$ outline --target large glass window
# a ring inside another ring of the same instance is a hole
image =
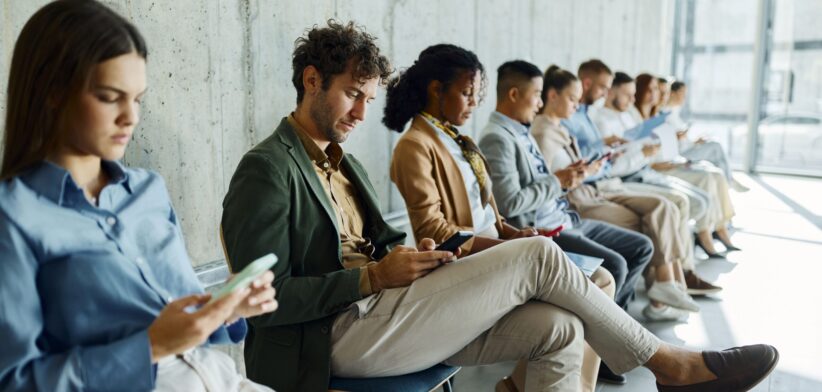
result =
[[[763,96],[764,104],[758,129],[759,139],[757,169],[771,169],[822,173],[822,31],[819,27],[818,18],[822,13],[822,3],[817,0],[772,0],[771,13],[772,29],[766,67],[767,75]]]
[[[673,63],[673,72],[688,84],[688,100],[683,108],[683,114],[692,124],[691,137],[706,136],[725,145],[733,163],[740,168],[746,160],[749,139],[748,120],[751,115],[759,120],[753,169],[763,171],[782,171],[822,174],[822,29],[818,28],[818,19],[822,12],[822,2],[815,0],[766,0],[765,69],[762,83],[756,83],[753,77],[758,20],[756,3],[749,0],[677,0]],[[755,113],[749,113],[754,92],[760,92],[761,100]]]
[[[673,73],[682,79],[688,86],[688,96],[682,111],[684,117],[692,124],[689,136],[693,138],[704,137],[715,140],[724,145],[734,163],[741,165],[744,160],[746,148],[745,129],[752,79],[754,42],[756,34],[756,8],[751,6],[750,0],[678,0],[673,65]]]

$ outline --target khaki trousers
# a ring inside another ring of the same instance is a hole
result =
[[[694,270],[694,264],[693,260],[694,252],[692,227],[689,221],[695,212],[690,198],[685,194],[675,189],[665,187],[651,184],[639,183],[624,183],[625,189],[635,194],[651,195],[663,198],[674,204],[678,213],[674,228],[677,234],[679,252],[676,253],[675,258],[669,260],[677,260],[682,264],[682,268],[686,270]],[[704,210],[699,210],[699,216],[704,215]]]
[[[253,382],[237,372],[234,361],[226,354],[215,349],[204,347],[198,347],[183,354],[166,358],[160,361],[158,365],[155,391],[190,392],[274,392],[270,388]]]
[[[332,332],[332,374],[347,377],[372,377],[404,374],[421,370],[442,362],[454,365],[476,365],[528,359],[525,384],[525,391],[577,391],[579,387],[584,338],[615,372],[624,373],[645,363],[658,349],[660,341],[628,315],[571,263],[555,243],[542,236],[509,241],[441,267],[406,287],[385,290],[355,303],[349,311],[340,314],[335,321]]]
[[[583,218],[601,220],[629,230],[641,232],[650,238],[654,246],[654,251],[649,267],[659,266],[675,261],[681,261],[687,254],[688,245],[682,241],[682,233],[679,229],[682,222],[681,216],[676,206],[663,197],[656,195],[645,193],[626,191],[604,193],[596,198],[584,197],[572,198],[571,202]],[[626,189],[632,184],[623,184]]]
[[[692,168],[679,168],[664,172],[665,173],[684,180],[701,189],[706,193],[709,199],[708,207],[705,216],[696,222],[696,230],[699,231],[707,230],[712,232],[719,228],[725,227],[734,215],[734,210],[729,193],[729,187],[725,175],[717,168],[710,165],[696,165]]]

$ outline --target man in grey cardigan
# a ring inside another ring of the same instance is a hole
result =
[[[563,250],[604,259],[603,266],[613,274],[617,286],[615,300],[621,307],[626,307],[633,295],[633,288],[642,271],[649,262],[653,251],[652,243],[646,236],[601,221],[582,219],[569,208],[563,191],[579,185],[587,173],[596,172],[601,162],[588,165],[582,162],[551,174],[531,134],[528,125],[542,105],[541,94],[543,79],[541,72],[536,66],[524,61],[510,61],[498,67],[497,98],[496,111],[491,114],[488,125],[484,128],[479,145],[487,160],[493,184],[493,191],[501,214],[512,224],[519,227],[532,226],[552,230],[560,226],[564,228],[555,241]]]

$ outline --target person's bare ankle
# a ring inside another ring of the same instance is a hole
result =
[[[670,347],[664,355],[669,357],[657,362],[663,365],[651,369],[655,376],[657,382],[661,385],[672,386],[691,385],[716,379],[716,376],[708,369],[700,352],[693,352],[682,349]]]

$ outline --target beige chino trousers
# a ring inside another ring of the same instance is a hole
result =
[[[574,265],[554,242],[543,236],[509,241],[441,267],[406,287],[385,290],[358,302],[335,320],[332,333],[332,374],[347,377],[374,377],[404,374],[422,370],[441,362],[453,365],[476,365],[527,359],[525,391],[577,391],[580,387],[580,371],[585,340],[615,372],[622,373],[644,364],[658,349],[660,341],[621,309]]]
[[[710,165],[698,165],[691,169],[685,168],[673,169],[664,173],[682,179],[706,192],[710,198],[710,202],[708,208],[704,217],[697,222],[696,227],[697,231],[707,230],[712,232],[719,228],[725,227],[730,221],[735,213],[730,197],[728,183],[722,171],[717,168]]]
[[[263,385],[251,381],[237,371],[234,361],[226,354],[216,349],[202,346],[176,356],[169,356],[159,361],[156,375],[155,391],[160,392],[274,392],[273,390]]]
[[[684,270],[694,270],[694,251],[692,227],[689,223],[692,211],[691,204],[687,195],[677,190],[651,184],[637,183],[625,183],[625,189],[632,194],[642,194],[661,197],[669,201],[675,205],[678,212],[674,227],[676,231],[679,251],[672,260],[679,260]]]

